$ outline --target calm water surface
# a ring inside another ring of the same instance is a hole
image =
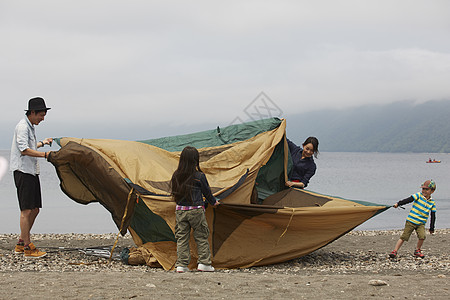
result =
[[[438,190],[433,194],[438,210],[436,228],[450,228],[450,154],[423,154],[357,153],[337,153],[323,152],[316,161],[318,168],[316,175],[312,178],[308,189],[324,194],[354,200],[362,200],[381,204],[392,205],[399,200],[406,198],[419,191],[422,182],[430,178],[436,181]],[[43,208],[33,228],[33,233],[106,233],[118,231],[108,211],[99,204],[95,203],[87,205],[78,204],[63,194],[59,187],[59,182],[54,167],[50,164],[41,159],[41,181],[43,197]],[[16,193],[11,173],[7,173],[0,182],[0,233],[19,233],[18,223],[19,215]],[[402,229],[410,207],[409,204],[405,210],[392,208],[363,223],[356,229],[363,230],[390,229]],[[441,160],[441,164],[429,164],[424,162],[429,158]],[[0,155],[9,159],[9,151],[0,150]]]

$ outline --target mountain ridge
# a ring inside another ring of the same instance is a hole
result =
[[[401,101],[383,105],[366,105],[343,110],[335,109],[328,109],[302,113],[286,116],[287,124],[287,136],[299,144],[308,136],[312,135],[317,137],[320,142],[319,150],[323,151],[336,152],[403,152],[426,153],[450,153],[450,100],[431,100],[421,104],[415,104],[411,101]]]

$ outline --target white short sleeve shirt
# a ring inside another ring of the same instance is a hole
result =
[[[37,150],[37,144],[35,132],[35,128],[28,119],[27,116],[17,124],[15,130],[11,148],[10,165],[10,170],[13,171],[17,170],[29,174],[36,175],[40,173],[38,158],[25,155],[22,155],[22,151],[29,148],[30,149]]]

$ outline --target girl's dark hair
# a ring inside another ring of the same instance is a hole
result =
[[[180,203],[181,200],[185,199],[192,203],[192,198],[191,194],[192,188],[194,184],[195,174],[197,171],[201,171],[199,164],[199,155],[198,151],[195,147],[187,146],[182,150],[180,157],[179,163],[177,168],[173,174],[171,181],[171,194],[176,203]]]
[[[313,145],[314,156],[316,159],[319,153],[318,145],[319,147],[319,142],[317,138],[313,136],[311,136],[307,138],[302,145],[304,146],[310,143]]]

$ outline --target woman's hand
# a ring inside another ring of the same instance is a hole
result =
[[[288,181],[284,184],[289,187],[294,187],[302,189],[304,188],[304,184],[301,182],[296,182]]]

